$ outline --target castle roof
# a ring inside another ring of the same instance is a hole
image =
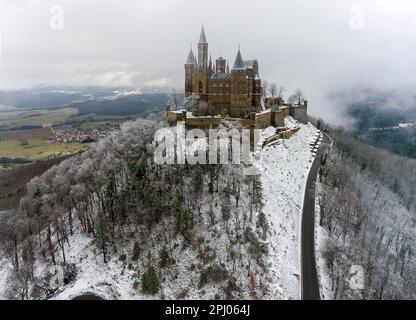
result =
[[[251,60],[245,60],[243,61],[246,67],[250,68],[254,68],[254,66],[257,61],[258,60],[254,60],[255,59]]]
[[[238,52],[232,69],[234,70],[239,69],[245,69],[246,67],[246,66],[243,60],[241,54],[240,49],[239,47]]]
[[[227,73],[214,73],[211,78],[213,80],[226,80],[231,78],[231,74]]]
[[[200,37],[199,42],[201,44],[206,44],[207,42],[204,29],[204,26],[202,25]]]
[[[196,61],[196,59],[193,53],[192,48],[191,48],[189,52],[186,64],[194,64],[198,63]]]

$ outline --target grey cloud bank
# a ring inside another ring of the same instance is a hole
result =
[[[326,100],[328,93],[346,88],[362,85],[384,89],[415,86],[416,44],[416,2],[403,0],[312,1],[306,0],[279,1],[271,0],[190,1],[186,0],[101,1],[95,0],[50,0],[4,1],[0,2],[1,53],[0,89],[27,87],[42,84],[80,86],[88,85],[109,86],[132,86],[139,87],[154,86],[183,88],[183,67],[190,45],[197,42],[201,23],[203,22],[213,58],[221,54],[233,62],[239,43],[245,59],[254,57],[259,59],[261,78],[286,86],[288,93],[298,87],[303,88],[311,102],[311,112],[335,122],[340,122],[339,107]],[[56,5],[63,9],[63,29],[51,29],[50,21],[56,11],[50,11]]]

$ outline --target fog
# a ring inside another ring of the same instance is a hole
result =
[[[183,66],[191,44],[195,53],[200,31],[203,22],[213,59],[222,54],[232,65],[239,44],[244,59],[258,58],[261,78],[285,86],[288,95],[297,88],[302,88],[309,100],[311,113],[336,123],[345,123],[341,106],[326,99],[329,93],[365,86],[379,90],[400,88],[404,92],[415,86],[416,58],[416,2],[409,0],[336,0],[293,0],[289,1],[261,0],[252,1],[244,0],[210,1],[192,0],[125,0],[121,1],[75,0],[2,0],[0,4],[0,90],[41,85],[58,86],[95,86],[172,87],[182,90],[184,71]]]

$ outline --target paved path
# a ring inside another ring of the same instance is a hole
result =
[[[302,289],[301,296],[303,300],[320,300],[319,286],[316,269],[315,258],[315,239],[314,235],[315,229],[315,184],[322,155],[328,150],[329,144],[329,139],[325,136],[311,168],[307,181],[303,205],[301,233],[301,265],[302,273],[301,277],[302,285]]]

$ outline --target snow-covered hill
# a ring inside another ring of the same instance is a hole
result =
[[[263,298],[270,299],[300,299],[299,235],[301,210],[306,180],[313,157],[310,151],[309,142],[317,130],[311,125],[303,125],[288,117],[286,124],[289,127],[300,126],[301,130],[289,140],[280,140],[270,146],[266,146],[262,153],[261,179],[263,191],[264,212],[267,216],[270,227],[270,235],[267,241],[270,245],[267,261],[270,272],[268,276],[268,290]],[[68,259],[76,264],[79,271],[76,282],[68,286],[55,296],[55,299],[70,299],[84,293],[95,293],[106,299],[145,299],[154,298],[139,293],[132,285],[136,275],[137,271],[129,270],[125,263],[113,258],[108,264],[104,264],[91,239],[79,234],[71,238],[72,243]],[[172,270],[178,275],[178,281],[167,282],[162,285],[164,295],[168,298],[175,298],[182,287],[183,292],[188,291],[186,298],[214,298],[215,290],[208,290],[202,293],[192,289],[191,283],[199,282],[197,275],[187,270],[186,266],[191,265],[195,256],[189,251],[175,250],[174,257],[184,265]],[[126,252],[132,250],[126,242]],[[275,131],[268,128],[265,133]]]
[[[200,207],[191,237],[187,239],[172,229],[173,217],[166,216],[149,231],[144,226],[134,225],[118,226],[108,249],[108,262],[104,264],[102,252],[97,248],[97,238],[84,233],[79,223],[74,224],[74,232],[65,244],[66,263],[76,266],[75,279],[55,292],[51,299],[71,299],[84,294],[94,294],[106,299],[221,299],[225,298],[244,299],[300,299],[300,293],[300,218],[305,185],[313,157],[308,144],[317,131],[312,125],[302,125],[288,116],[285,124],[290,128],[297,126],[301,129],[289,139],[274,141],[263,149],[260,166],[263,204],[262,211],[265,215],[267,223],[267,237],[260,237],[261,226],[260,212],[253,208],[254,180],[246,181],[244,177],[236,175],[232,168],[226,169],[218,178],[218,191],[208,192],[206,181],[198,200]],[[141,280],[150,262],[155,267],[161,290],[155,295],[145,295],[140,291]],[[45,278],[45,271],[51,263],[50,259],[39,259],[35,266],[35,278]],[[234,196],[230,197],[228,206],[222,194],[235,185],[241,185],[238,206]],[[113,143],[125,143],[129,130],[137,136],[135,127],[124,129],[124,136],[113,137]],[[0,273],[6,278],[11,269],[10,263],[4,263]],[[7,282],[1,281],[0,295],[6,297]],[[264,138],[275,131],[269,128],[261,132]],[[135,260],[131,258],[136,246],[140,249]],[[223,218],[227,206],[231,209],[229,218]],[[161,258],[164,254],[167,260],[161,267]],[[57,248],[55,259],[59,259],[60,252]],[[193,183],[193,177],[189,177],[189,184]],[[194,200],[185,198],[185,202]],[[99,150],[105,150],[101,145]]]

